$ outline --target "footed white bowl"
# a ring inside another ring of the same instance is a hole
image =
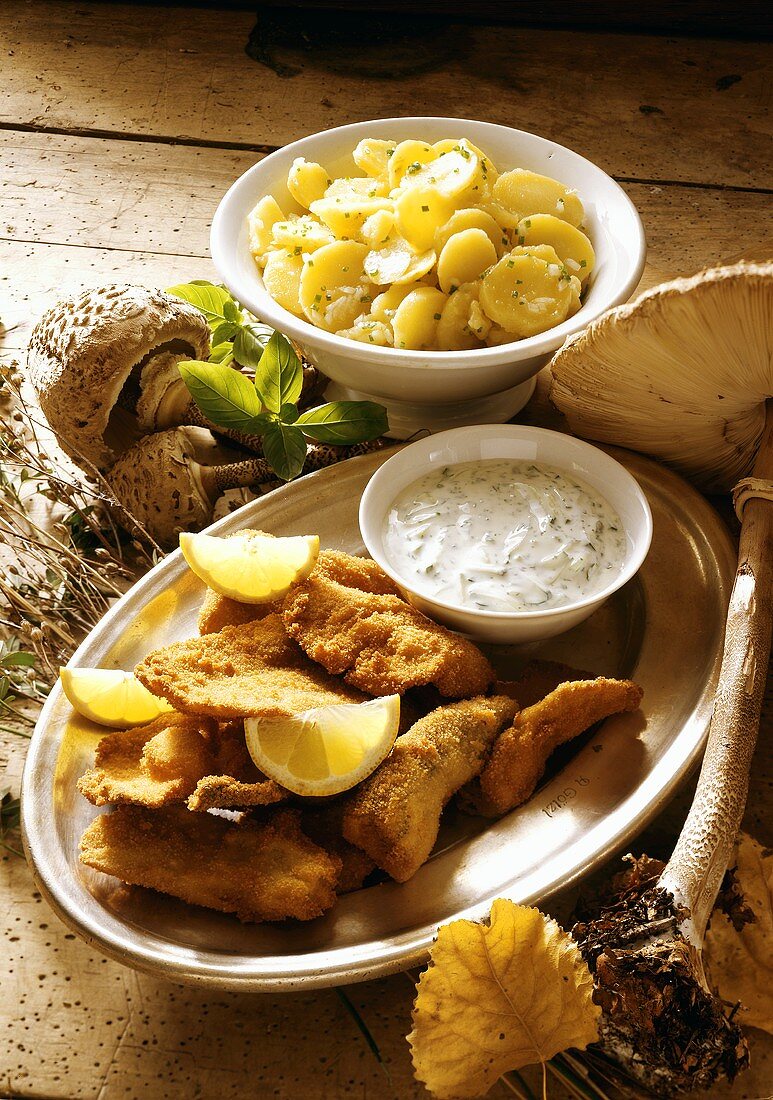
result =
[[[526,643],[549,638],[573,628],[597,610],[607,599],[635,575],[647,555],[652,537],[652,518],[647,499],[634,477],[618,462],[602,450],[572,436],[540,428],[505,424],[471,426],[443,432],[411,444],[386,461],[372,476],[362,496],[359,511],[359,525],[366,548],[375,561],[398,584],[412,604],[437,622],[481,641],[502,644]],[[620,517],[627,537],[624,564],[607,585],[565,605],[544,610],[515,612],[478,610],[427,596],[412,587],[412,578],[403,576],[383,548],[386,518],[393,501],[408,486],[435,468],[471,461],[499,459],[524,460],[549,466],[576,476],[610,504]]]
[[[565,340],[608,309],[626,301],[638,283],[645,263],[646,247],[642,225],[635,207],[620,186],[601,169],[578,154],[541,136],[491,123],[444,117],[408,117],[375,120],[339,127],[306,137],[269,155],[241,176],[221,200],[211,226],[211,254],[221,278],[233,295],[255,315],[295,340],[310,361],[334,383],[327,396],[338,399],[372,398],[388,407],[392,437],[405,438],[424,427],[434,431],[466,424],[509,420],[528,400],[534,390],[534,377]],[[501,172],[520,166],[554,178],[577,190],[586,210],[585,223],[596,253],[596,262],[581,309],[564,323],[537,336],[501,346],[471,351],[427,352],[370,346],[331,334],[288,312],[268,294],[248,244],[247,216],[261,196],[272,194],[285,212],[302,212],[287,191],[286,176],[296,156],[321,163],[332,172],[360,174],[350,155],[359,140],[368,136],[397,140],[415,138],[432,142],[448,137],[467,137],[489,155]]]

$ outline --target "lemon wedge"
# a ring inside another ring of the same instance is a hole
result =
[[[331,705],[312,709],[292,716],[255,717],[245,720],[245,733],[248,750],[256,766],[268,776],[298,795],[319,797],[333,795],[351,788],[371,774],[390,751],[397,735],[400,715],[400,696],[392,695],[361,703]]]
[[[179,540],[182,553],[191,570],[214,591],[242,603],[258,604],[271,602],[285,595],[293,583],[305,579],[314,567],[319,553],[319,537],[315,535],[276,538],[269,535],[235,535],[226,539],[203,534],[181,533]]]
[[[123,729],[148,723],[173,709],[166,701],[153,695],[130,673],[118,670],[96,668],[64,667],[60,669],[60,679],[65,695],[75,710],[84,717],[105,726]]]

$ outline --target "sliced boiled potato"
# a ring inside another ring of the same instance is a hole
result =
[[[394,341],[392,329],[390,325],[382,321],[373,319],[369,314],[357,319],[351,328],[338,330],[337,335],[365,343],[369,343],[378,346],[392,346]]]
[[[443,350],[472,350],[481,346],[481,342],[470,326],[470,317],[473,304],[477,302],[481,283],[477,281],[465,284],[448,297],[439,321],[436,335],[438,349]]]
[[[369,251],[364,261],[364,270],[369,279],[374,283],[380,285],[394,284],[408,271],[416,256],[415,252],[403,237],[398,236],[390,239],[388,243],[376,249]]]
[[[304,261],[300,279],[299,294],[300,304],[305,314],[314,324],[332,331],[350,327],[363,308],[359,301],[362,295],[363,263],[368,252],[367,245],[354,241],[336,241],[317,250]],[[340,298],[345,300],[343,305],[330,309]]]
[[[492,215],[481,209],[472,207],[460,209],[454,212],[448,221],[436,230],[433,244],[439,255],[448,239],[454,234],[470,228],[482,229],[487,235],[497,251],[498,257],[505,249],[509,249],[511,243],[508,235],[504,233]]]
[[[345,202],[350,201],[369,200],[388,197],[388,186],[387,181],[370,177],[341,177],[330,181],[324,195],[325,199],[340,199]]]
[[[486,340],[492,328],[492,324],[490,320],[481,309],[479,301],[473,300],[470,305],[468,323],[468,328],[476,337],[482,341]]]
[[[353,159],[356,165],[369,176],[383,179],[387,179],[389,161],[396,147],[396,142],[380,139],[365,138],[361,140],[353,151]]]
[[[305,316],[300,303],[300,281],[304,262],[302,256],[289,253],[283,250],[272,250],[267,253],[263,277],[266,290],[282,307],[298,316]]]
[[[396,310],[407,295],[417,288],[416,283],[394,284],[375,297],[371,306],[370,317],[385,323],[390,323]]]
[[[487,346],[498,346],[516,341],[520,338],[516,334],[509,332],[500,326],[492,324],[485,339]]]
[[[294,160],[289,172],[287,180],[287,187],[292,197],[304,208],[309,209],[312,202],[321,199],[332,182],[326,170],[319,164],[315,162],[309,162],[301,157]]]
[[[523,169],[515,169],[500,175],[493,187],[493,199],[519,216],[519,220],[532,214],[543,213],[552,214],[576,226],[582,222],[584,214],[583,206],[576,192],[566,187],[557,180]]]
[[[394,229],[395,223],[395,217],[394,210],[382,209],[367,217],[362,225],[359,236],[371,248],[382,246],[387,242]]]
[[[510,235],[515,234],[520,220],[520,216],[496,201],[489,201],[482,204],[480,208],[491,216],[501,228],[503,235]]]
[[[581,297],[582,285],[578,277],[573,275],[570,279],[571,296],[568,316],[572,316],[581,308],[582,304]]]
[[[533,214],[521,220],[517,231],[519,244],[528,247],[534,244],[546,244],[552,246],[571,274],[578,277],[581,283],[585,281],[593,269],[595,262],[595,252],[588,237],[579,229],[562,219],[550,214]]]
[[[350,240],[359,234],[366,219],[378,211],[392,208],[391,200],[384,198],[362,198],[326,197],[311,203],[311,212],[323,222],[339,239]]]
[[[297,251],[298,254],[311,252],[327,244],[331,243],[336,239],[332,231],[326,226],[310,215],[291,215],[286,219],[275,222],[271,229],[271,247],[282,248],[290,252]]]
[[[398,230],[418,252],[433,248],[436,231],[440,226],[446,224],[454,211],[454,201],[441,194],[437,188],[432,185],[409,187],[395,201],[395,219]]]
[[[447,240],[438,258],[437,271],[440,288],[447,294],[462,285],[475,279],[485,270],[497,262],[497,253],[495,247],[484,230],[477,228],[470,228],[454,234]]]
[[[284,214],[276,200],[270,194],[260,199],[248,216],[248,233],[250,250],[254,257],[261,259],[265,253],[271,246],[271,233],[273,225],[277,222],[284,219]]]
[[[480,287],[480,304],[487,316],[496,324],[522,338],[533,336],[561,323],[567,317],[572,300],[572,287],[563,265],[548,262],[536,255],[525,252],[504,256],[482,280]]]
[[[429,287],[422,287],[413,290],[406,296],[395,312],[392,321],[395,348],[427,350],[436,347],[436,332],[447,297],[442,291]]]
[[[407,170],[401,184],[402,188],[421,187],[433,187],[448,199],[455,200],[458,206],[465,199],[472,199],[480,196],[482,177],[482,170],[479,156],[466,141],[462,140],[453,150],[444,153],[413,171]]]
[[[410,139],[397,144],[388,160],[388,180],[390,188],[394,189],[401,184],[406,174],[411,175],[437,156],[436,152],[432,146],[426,142]]]

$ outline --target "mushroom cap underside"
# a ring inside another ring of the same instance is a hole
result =
[[[27,359],[29,377],[37,392],[41,408],[64,450],[76,460],[84,459],[103,469],[110,465],[138,431],[131,404],[138,396],[128,391],[138,387],[144,363],[155,354],[168,352],[180,358],[206,358],[209,347],[209,327],[203,315],[193,306],[166,293],[125,283],[89,289],[60,301],[45,313],[32,332]]]
[[[765,402],[773,396],[773,262],[739,263],[669,282],[648,291],[632,303],[607,312],[557,353],[551,364],[551,400],[566,417],[572,431],[590,439],[617,444],[661,458],[709,491],[726,491],[751,471],[765,424]]]

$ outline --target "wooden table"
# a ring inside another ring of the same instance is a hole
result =
[[[723,257],[764,255],[763,220],[769,208],[769,47],[754,42],[495,26],[444,26],[438,31],[438,62],[401,79],[353,73],[340,65],[340,51],[283,49],[280,60],[297,72],[285,77],[246,56],[244,48],[256,18],[248,12],[106,4],[2,1],[0,5],[0,305],[2,357],[21,356],[32,324],[54,297],[83,285],[123,279],[158,286],[216,275],[208,256],[208,229],[215,206],[228,184],[263,154],[306,133],[380,115],[437,113],[495,121],[538,132],[582,152],[620,180],[641,212],[649,243],[648,286],[667,273],[690,273]],[[380,1048],[392,1082],[373,1057],[334,991],[279,996],[211,995],[146,978],[106,960],[68,933],[38,897],[23,861],[5,854],[0,863],[0,927],[7,933],[0,971],[0,1096],[50,1098],[199,1097],[420,1097],[424,1091],[413,1082],[406,1042],[413,988],[404,974],[349,990]],[[745,827],[766,844],[773,842],[770,814],[763,814],[772,772],[759,751]],[[761,1097],[770,1093],[763,1040],[754,1040],[756,1069],[732,1090],[717,1088],[714,1096]],[[640,843],[669,847],[683,818],[690,790],[680,795]],[[19,778],[25,744],[8,736],[0,751],[10,777]],[[761,745],[773,734],[773,696],[768,693]],[[512,1095],[500,1084],[491,1096]]]

